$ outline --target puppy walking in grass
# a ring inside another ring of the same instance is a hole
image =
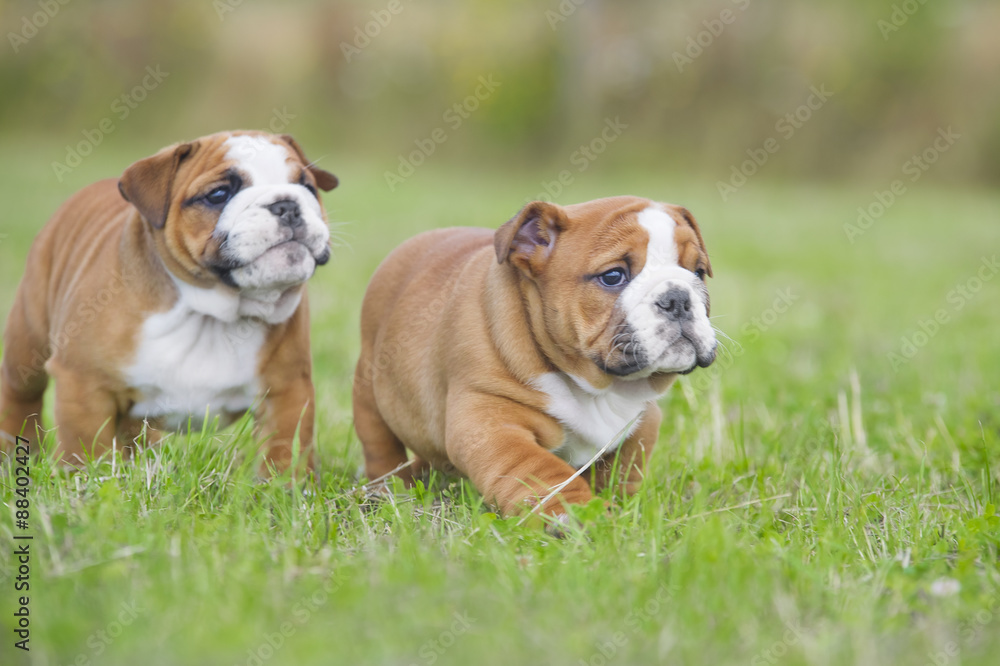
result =
[[[395,472],[407,483],[431,466],[464,474],[501,512],[512,513],[534,507],[554,516],[565,513],[565,503],[587,503],[592,497],[590,484],[575,472],[597,456],[594,475],[597,490],[610,484],[615,469],[626,492],[634,492],[643,477],[643,466],[657,439],[662,414],[656,402],[679,375],[713,363],[717,342],[708,319],[709,299],[705,281],[712,269],[697,223],[686,209],[635,197],[615,197],[569,206],[534,201],[497,230],[458,228],[431,231],[409,240],[389,255],[372,278],[362,306],[362,347],[354,384],[354,422],[364,450],[367,477],[373,480]]]
[[[176,428],[214,415],[229,423],[259,401],[258,422],[267,460],[280,469],[291,464],[296,431],[304,452],[312,445],[314,404],[305,281],[330,258],[330,234],[317,191],[336,187],[336,177],[310,164],[293,138],[257,132],[225,132],[168,147],[130,166],[119,181],[104,180],[83,189],[62,206],[35,240],[6,326],[0,382],[0,433],[7,442],[20,433],[34,441],[48,377],[56,380],[55,416],[59,449],[67,463],[80,464],[87,453],[101,454],[117,435],[119,446],[127,447],[148,422],[155,429]]]

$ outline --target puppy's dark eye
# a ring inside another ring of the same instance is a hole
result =
[[[314,197],[319,198],[317,188],[307,180],[305,170],[300,175],[298,182],[301,186],[305,187]]]
[[[704,268],[699,268],[695,270],[695,274],[698,279],[702,281],[705,281],[706,272]]]
[[[204,197],[205,201],[212,205],[222,205],[229,201],[232,197],[235,189],[230,185],[224,185],[215,188]]]
[[[624,270],[615,268],[617,269],[612,269],[598,276],[598,280],[604,287],[618,287],[624,285],[627,280],[626,274]]]

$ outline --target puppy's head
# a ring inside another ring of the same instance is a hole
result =
[[[168,147],[128,167],[118,183],[122,196],[136,208],[149,225],[169,268],[182,278],[202,287],[221,282],[240,291],[283,290],[304,283],[330,256],[330,236],[317,190],[329,191],[338,185],[337,177],[310,164],[293,137],[256,132],[225,132]]]
[[[709,319],[709,298],[705,279],[713,273],[698,225],[687,209],[634,197],[614,197],[566,207],[535,201],[495,232],[495,247],[500,264],[509,263],[517,271],[526,299],[538,301],[528,309],[541,319],[532,325],[551,359],[563,370],[599,389],[607,386],[616,378],[627,380],[655,377],[670,378],[713,363],[717,344]]]

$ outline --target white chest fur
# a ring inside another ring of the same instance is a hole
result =
[[[546,412],[564,426],[565,434],[563,444],[554,452],[574,467],[579,468],[588,462],[597,452],[610,443],[614,442],[608,451],[613,452],[624,438],[631,434],[639,422],[637,418],[644,410],[648,402],[656,399],[658,395],[650,386],[647,380],[619,381],[607,389],[598,391],[585,382],[554,371],[534,378],[534,386],[550,397]]]
[[[134,360],[125,372],[126,381],[142,396],[130,410],[130,417],[161,417],[168,428],[183,427],[190,420],[197,425],[206,416],[241,412],[250,407],[262,388],[258,383],[259,353],[266,337],[268,325],[259,319],[240,316],[240,297],[226,298],[226,293],[200,289],[176,281],[180,298],[169,311],[152,315],[145,320]]]

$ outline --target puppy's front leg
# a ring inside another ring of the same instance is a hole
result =
[[[268,349],[260,374],[266,394],[257,414],[258,436],[266,439],[264,446],[265,461],[281,472],[292,465],[294,440],[298,431],[300,450],[299,461],[301,466],[312,470],[314,461],[312,450],[314,431],[315,393],[311,377],[312,363],[309,342],[307,301],[303,294],[302,304],[285,324],[277,326],[271,333],[274,346]]]
[[[566,481],[575,471],[570,465],[540,445],[533,427],[542,425],[546,417],[520,404],[495,396],[481,396],[449,401],[446,443],[448,457],[473,483],[482,494],[504,514],[515,514],[535,507],[557,486]],[[542,507],[545,514],[556,515],[565,513],[564,504],[585,504],[593,498],[586,480],[578,476]]]
[[[266,439],[264,452],[265,464],[271,464],[279,472],[289,468],[293,461],[295,435],[298,430],[300,452],[299,457],[300,465],[310,469],[313,468],[314,390],[311,378],[301,377],[278,387],[271,385],[258,413],[258,436]]]
[[[598,492],[611,485],[617,479],[625,495],[632,495],[638,490],[643,478],[643,469],[657,440],[662,419],[662,413],[657,403],[650,403],[642,414],[640,422],[634,431],[622,444],[618,451],[607,454],[595,463],[593,472],[595,487]],[[612,474],[617,471],[616,477]]]

